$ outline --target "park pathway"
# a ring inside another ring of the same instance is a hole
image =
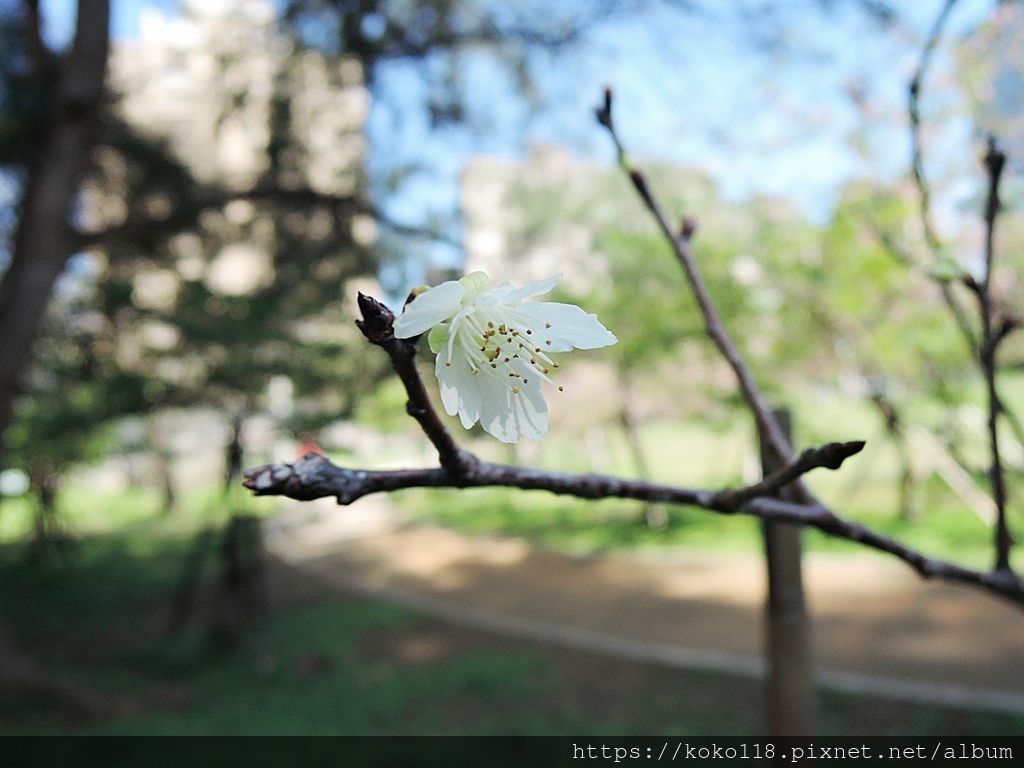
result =
[[[324,501],[288,507],[268,523],[268,544],[273,554],[343,590],[384,598],[453,624],[643,661],[752,676],[761,676],[762,605],[765,588],[762,558],[745,555],[714,556],[696,551],[575,556],[543,549],[517,539],[467,535],[432,524],[406,524],[387,499],[367,498],[348,508]],[[833,688],[925,702],[1024,714],[1024,610],[970,588],[922,581],[901,562],[867,553],[855,555],[808,555],[805,569],[819,681]]]

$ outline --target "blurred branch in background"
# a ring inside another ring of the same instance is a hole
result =
[[[949,254],[932,225],[931,192],[925,169],[920,104],[924,81],[956,0],[946,0],[925,43],[916,71],[910,83],[908,108],[912,143],[912,175],[919,194],[921,219],[926,241],[932,253],[934,275],[981,372],[986,390],[991,495],[995,505],[995,570],[1011,571],[1010,554],[1013,542],[1007,520],[1007,491],[999,432],[1000,421],[1005,417],[1020,440],[1022,431],[1020,419],[1008,407],[999,392],[997,381],[999,372],[998,355],[1000,346],[1023,323],[1018,315],[999,306],[994,294],[995,240],[996,221],[1001,210],[1000,185],[1007,156],[998,148],[995,136],[989,136],[983,160],[987,178],[983,212],[984,240],[980,278],[964,268]],[[966,312],[952,291],[955,284],[962,284],[977,298],[980,332],[976,332]]]

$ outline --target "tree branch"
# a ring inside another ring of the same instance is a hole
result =
[[[370,342],[384,349],[390,357],[392,365],[406,389],[408,396],[406,409],[409,415],[416,419],[432,444],[437,449],[441,466],[455,477],[464,478],[474,473],[480,461],[458,446],[434,409],[415,363],[418,339],[396,339],[393,334],[394,314],[382,303],[359,292],[358,302],[363,318],[355,323]]]
[[[615,129],[612,113],[612,91],[606,87],[603,104],[595,111],[598,122],[608,130],[614,142],[620,164],[628,174],[638,194],[657,222],[685,271],[705,321],[707,332],[734,371],[744,398],[776,453],[792,463],[788,444],[735,345],[731,340],[698,270],[689,245],[696,225],[687,219],[678,236],[670,227],[642,173],[630,166],[622,143]],[[914,566],[922,575],[929,576],[940,572],[944,578],[981,584],[1022,604],[1021,581],[1011,570],[1009,560],[1010,539],[1003,510],[997,528],[997,559],[993,573],[976,572],[946,563],[934,571],[935,563],[919,553],[861,526],[844,521],[814,499],[802,485],[797,485],[798,499],[806,507],[820,509],[820,517],[794,521],[892,553]],[[989,280],[992,256],[992,232],[998,209],[998,177],[1005,159],[997,156],[993,146],[985,160],[990,176],[990,196],[986,209],[987,236],[986,262],[988,266],[984,283],[973,287],[983,304],[984,338],[981,352],[990,394],[990,431],[993,460],[991,475],[997,508],[1005,507],[1005,488],[997,439],[997,425],[1000,402],[995,386],[995,348],[1005,334],[993,333]],[[948,0],[933,33],[911,90],[915,111],[920,78],[928,62],[949,11],[956,0]],[[950,306],[962,314],[963,310],[949,292]],[[757,505],[762,506],[770,500],[757,499]],[[919,149],[915,149],[915,161],[919,160]],[[932,243],[937,247],[938,242],[933,233]],[[927,196],[923,210],[927,214]],[[923,187],[922,173],[918,178]]]
[[[356,323],[369,341],[385,350],[408,395],[407,412],[414,417],[439,453],[440,468],[382,471],[340,468],[318,453],[309,453],[294,463],[267,465],[246,471],[244,485],[258,495],[282,495],[299,500],[332,497],[345,506],[368,494],[415,487],[460,488],[495,486],[547,491],[584,499],[618,498],[693,506],[725,514],[745,513],[766,521],[779,521],[814,527],[829,535],[897,556],[924,577],[972,584],[1024,607],[1024,582],[1007,566],[990,572],[973,570],[930,557],[856,523],[840,518],[799,486],[795,502],[771,496],[784,487],[794,485],[805,472],[822,467],[835,469],[863,448],[864,442],[834,443],[804,451],[796,458],[734,343],[728,334],[700,276],[689,245],[696,226],[688,219],[677,236],[672,230],[640,171],[630,169],[612,123],[610,89],[597,116],[613,137],[622,163],[641,197],[670,242],[687,275],[704,316],[707,331],[733,369],[743,395],[775,451],[783,460],[783,467],[757,483],[741,489],[693,489],[603,475],[556,472],[485,462],[457,445],[431,403],[415,362],[418,339],[396,339],[393,332],[394,314],[378,300],[359,294],[362,319]]]
[[[695,222],[687,219],[678,234],[673,230],[650,189],[643,174],[630,166],[622,143],[615,129],[612,113],[612,90],[606,87],[603,105],[596,110],[597,121],[607,129],[615,145],[620,164],[628,174],[638,194],[655,219],[659,227],[671,246],[687,277],[705,323],[706,332],[734,372],[743,397],[753,413],[760,432],[767,436],[769,444],[781,464],[792,462],[792,451],[787,440],[742,356],[729,334],[701,276],[691,248],[691,240],[696,228]],[[800,491],[807,501],[811,497],[806,489]]]
[[[925,241],[935,261],[942,257],[942,245],[931,223],[931,193],[925,177],[921,128],[920,101],[922,85],[931,63],[932,58],[943,33],[950,14],[957,0],[946,0],[925,43],[917,68],[908,88],[908,113],[911,129],[912,159],[912,176],[919,195],[919,209]],[[966,312],[954,293],[950,282],[939,280],[939,284],[943,299],[954,316],[959,330],[973,356],[978,357],[979,343]]]
[[[974,584],[1024,607],[1024,584],[1012,571],[979,572],[928,557],[896,541],[860,525],[837,517],[830,509],[815,501],[784,501],[770,496],[815,468],[838,469],[846,459],[862,450],[864,442],[833,443],[803,451],[796,459],[754,485],[738,489],[694,489],[604,475],[557,472],[487,462],[460,448],[446,429],[433,406],[415,364],[416,340],[395,339],[392,329],[394,314],[377,299],[360,294],[359,305],[364,318],[356,322],[368,340],[387,353],[408,394],[407,409],[439,452],[440,468],[380,471],[337,467],[321,454],[309,453],[293,463],[266,465],[245,471],[244,486],[258,495],[281,495],[302,501],[334,496],[340,505],[348,505],[366,495],[416,487],[433,488],[512,487],[527,490],[538,490],[585,499],[617,498],[692,506],[724,514],[746,514],[762,519],[812,526],[827,534],[894,555],[914,568],[921,576]]]
[[[994,260],[994,242],[995,226],[1000,208],[999,187],[1006,157],[996,146],[994,139],[990,137],[983,161],[988,174],[988,190],[984,215],[985,225],[985,270],[977,291],[982,323],[982,341],[980,361],[986,385],[988,400],[988,429],[991,464],[990,477],[993,498],[996,506],[995,544],[996,554],[995,569],[1000,570],[1009,570],[1012,541],[1006,517],[1007,494],[998,437],[999,417],[1001,413],[1001,400],[996,385],[997,369],[996,359],[999,344],[1008,333],[994,327],[994,311],[991,282]]]
[[[861,451],[864,443],[833,443],[803,452],[798,460],[758,484],[738,489],[698,489],[667,485],[600,474],[580,474],[521,467],[483,461],[462,450],[473,461],[469,470],[457,466],[379,471],[338,467],[322,454],[310,452],[293,463],[266,465],[245,471],[244,486],[258,495],[281,495],[298,500],[335,497],[340,505],[348,505],[366,495],[416,487],[438,488],[511,487],[527,490],[542,490],[583,499],[617,498],[693,506],[725,514],[744,512],[765,519],[781,519],[792,522],[807,522],[817,516],[820,526],[827,525],[838,531],[835,522],[825,523],[820,504],[785,503],[781,506],[765,507],[760,502],[793,479],[817,468],[837,469],[847,458]]]
[[[924,555],[892,539],[856,523],[839,518],[823,505],[789,502],[761,495],[774,487],[771,477],[781,481],[817,467],[837,468],[846,456],[855,454],[862,444],[832,444],[804,452],[797,462],[755,486],[737,490],[704,490],[663,485],[596,474],[571,474],[476,461],[470,474],[440,468],[381,471],[337,467],[321,454],[310,453],[293,463],[267,465],[246,471],[244,485],[258,495],[281,495],[302,501],[335,496],[339,504],[347,505],[369,494],[412,488],[463,488],[497,486],[549,492],[584,499],[617,498],[692,506],[724,514],[746,514],[760,519],[808,525],[836,538],[852,541],[896,557],[910,565],[921,576],[974,585],[1024,607],[1024,583],[1010,571],[976,571]]]

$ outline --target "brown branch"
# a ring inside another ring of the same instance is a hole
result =
[[[942,244],[931,223],[931,194],[925,177],[921,128],[920,102],[922,85],[929,68],[935,51],[942,36],[950,14],[957,0],[946,0],[925,43],[917,68],[908,88],[908,113],[911,129],[912,159],[912,176],[919,196],[919,212],[922,223],[925,241],[935,261],[942,257]],[[955,318],[959,330],[972,355],[976,357],[979,351],[979,343],[966,312],[954,293],[951,284],[947,281],[938,280],[943,299]]]
[[[708,333],[734,370],[745,398],[776,453],[786,461],[782,469],[747,488],[714,490],[685,488],[595,474],[576,474],[510,466],[483,461],[458,446],[433,408],[415,362],[418,339],[396,339],[393,333],[394,314],[378,300],[359,294],[359,305],[363,318],[356,323],[369,341],[385,349],[408,394],[407,412],[414,417],[437,450],[441,464],[439,468],[384,471],[340,468],[318,453],[309,453],[292,464],[267,465],[246,471],[244,485],[258,495],[282,495],[299,500],[332,497],[347,505],[368,494],[415,487],[461,488],[495,486],[547,491],[586,499],[619,498],[694,506],[725,514],[743,513],[765,520],[811,526],[827,534],[894,555],[914,568],[923,577],[972,584],[1024,607],[1024,582],[1008,566],[988,572],[968,569],[952,563],[934,559],[859,524],[842,519],[803,490],[794,501],[770,497],[812,469],[821,467],[836,468],[863,448],[863,442],[835,443],[802,452],[795,460],[777,422],[725,328],[696,267],[689,245],[696,225],[687,219],[679,235],[673,233],[641,173],[630,169],[630,179],[673,247],[690,281],[704,317]],[[611,92],[606,90],[605,105],[597,114],[614,138],[621,163],[629,170],[611,119]]]
[[[597,120],[612,136],[620,163],[627,172],[638,194],[657,222],[685,271],[704,318],[707,332],[734,371],[744,398],[777,455],[792,463],[788,444],[735,345],[731,340],[697,268],[690,246],[695,225],[690,219],[684,223],[681,234],[674,233],[641,172],[630,167],[623,145],[616,132],[612,115],[612,92],[606,88],[603,105],[596,110]],[[821,509],[821,519],[793,520],[892,553],[912,564],[923,575],[933,575],[934,562],[894,541],[840,518],[815,500],[802,485],[797,485],[798,499],[806,507],[815,507]],[[1014,600],[1023,604],[1020,579],[1012,572],[1009,562],[1010,539],[1003,512],[997,535],[997,558],[995,571],[991,574],[967,570],[951,564],[944,564],[937,570],[944,578],[981,584],[1003,595],[1008,588]],[[973,288],[985,304],[985,340],[981,353],[985,357],[990,393],[990,427],[993,455],[992,480],[998,506],[1001,500],[1005,507],[1005,488],[995,431],[1000,402],[995,389],[995,349],[997,342],[992,329],[987,273],[986,282]],[[920,126],[916,108],[920,82],[954,0],[948,0],[927,47],[911,90],[915,131]],[[966,316],[949,289],[944,283],[944,292],[971,344],[976,349]],[[990,174],[990,195],[998,196],[997,166],[1000,172],[1003,166],[990,152],[986,159]],[[915,143],[915,175],[925,194],[923,211],[927,228],[927,190],[920,168],[920,148]],[[991,232],[999,205],[990,199],[986,209],[986,219],[989,224],[988,248],[991,248]],[[937,253],[938,241],[933,232],[930,241]],[[768,503],[769,499],[756,499],[758,505]]]
[[[774,496],[781,490],[809,471],[816,468],[838,469],[847,458],[860,452],[866,444],[863,440],[841,443],[830,443],[820,447],[806,449],[790,464],[764,478],[758,483],[736,491],[726,491],[722,493],[722,504],[740,506],[747,501],[760,497]]]
[[[848,540],[894,556],[910,565],[920,576],[974,585],[1024,607],[1024,583],[1010,571],[980,572],[926,556],[898,542],[858,524],[841,519],[819,503],[802,504],[756,495],[770,488],[752,486],[747,489],[720,491],[676,487],[603,475],[563,473],[476,461],[470,474],[462,474],[443,467],[385,471],[341,468],[319,453],[309,453],[294,463],[263,466],[246,471],[244,485],[258,495],[281,495],[302,501],[335,496],[339,504],[347,505],[368,494],[411,488],[511,487],[526,490],[538,490],[590,500],[616,498],[693,506],[724,514],[745,514],[764,520],[787,522],[813,527],[833,537]],[[838,466],[857,444],[835,444],[804,452],[798,460],[814,466]],[[818,451],[818,458],[829,457],[828,464],[804,458]],[[788,475],[799,471],[794,465],[782,471]]]
[[[769,445],[781,463],[791,463],[792,451],[780,427],[739,350],[732,340],[700,274],[691,246],[692,238],[697,225],[691,220],[686,220],[678,234],[673,230],[650,189],[644,176],[640,171],[629,166],[623,146],[615,128],[612,113],[612,90],[605,88],[603,105],[596,110],[598,122],[606,128],[615,144],[620,163],[629,175],[634,187],[670,244],[687,277],[705,323],[706,332],[734,372],[742,395],[754,415],[760,433],[767,436]],[[802,488],[801,493],[809,500],[809,493]]]
[[[999,418],[1002,406],[996,383],[997,371],[996,359],[999,343],[1008,334],[1000,328],[994,328],[994,313],[991,281],[994,261],[994,244],[995,226],[1000,208],[999,187],[1006,157],[997,147],[994,139],[990,137],[983,161],[988,174],[988,190],[984,215],[985,225],[985,272],[977,288],[982,324],[982,343],[980,361],[985,380],[988,399],[988,425],[991,465],[989,474],[996,511],[995,542],[996,556],[995,569],[1000,570],[1009,570],[1012,541],[1006,517],[1007,492],[998,437]]]
[[[418,347],[417,340],[396,339],[393,334],[394,315],[384,304],[359,292],[358,302],[363,318],[356,321],[358,327],[370,342],[383,348],[389,356],[395,370],[407,391],[408,399],[406,408],[409,415],[415,418],[437,451],[442,468],[450,472],[457,477],[466,477],[473,473],[479,462],[476,458],[459,447],[442,422],[432,404],[416,366],[415,358]]]
[[[368,494],[418,487],[438,488],[511,487],[527,490],[542,490],[589,500],[616,498],[694,506],[725,514],[743,512],[767,519],[806,522],[812,512],[821,519],[821,505],[792,503],[776,508],[764,508],[757,503],[796,478],[816,468],[837,469],[848,457],[858,453],[863,443],[829,444],[803,452],[798,460],[764,481],[741,489],[698,489],[667,485],[606,475],[559,472],[487,462],[474,457],[471,471],[465,471],[456,466],[446,467],[378,471],[337,467],[321,454],[312,452],[292,463],[266,465],[246,471],[244,485],[258,495],[281,495],[298,500],[335,497],[340,505],[348,505]]]
[[[244,485],[258,495],[281,495],[301,501],[334,496],[339,504],[347,505],[369,494],[418,487],[440,488],[511,487],[527,490],[542,490],[589,500],[616,498],[694,506],[724,514],[747,513],[763,518],[808,523],[813,518],[819,520],[818,526],[826,525],[820,504],[788,503],[778,507],[764,507],[758,503],[796,478],[816,468],[838,469],[846,459],[860,451],[864,443],[835,443],[804,451],[796,461],[758,483],[741,489],[698,489],[667,485],[606,475],[559,472],[487,462],[461,451],[472,460],[468,470],[455,464],[434,468],[378,471],[337,467],[321,454],[310,452],[295,462],[262,466],[246,471]],[[835,521],[827,525],[839,531]],[[875,535],[875,540],[880,541],[885,538]]]
[[[815,501],[787,501],[769,497],[815,468],[838,469],[846,459],[862,450],[864,442],[834,443],[803,451],[796,459],[756,484],[740,489],[694,489],[604,475],[557,472],[487,462],[460,448],[446,429],[432,405],[415,363],[416,340],[395,339],[392,329],[394,315],[383,303],[360,293],[359,303],[363,318],[357,323],[368,340],[386,351],[408,394],[407,412],[416,419],[439,453],[440,468],[381,471],[337,467],[321,454],[309,453],[293,463],[267,465],[246,471],[244,485],[258,495],[281,495],[302,501],[334,496],[340,505],[348,505],[369,494],[412,488],[512,487],[527,490],[542,490],[589,500],[617,498],[692,506],[724,514],[747,514],[763,520],[787,522],[814,527],[827,534],[894,555],[914,568],[923,577],[974,584],[1024,607],[1024,585],[1012,571],[980,572],[931,558],[856,523],[839,518],[825,506]]]

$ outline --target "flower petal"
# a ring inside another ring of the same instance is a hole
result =
[[[428,334],[428,343],[432,352],[436,354],[449,345],[451,335],[449,324],[445,322],[441,322],[431,328]]]
[[[525,299],[546,294],[551,291],[564,275],[560,273],[554,277],[529,283],[518,289],[513,288],[508,282],[492,292],[500,303],[510,306],[517,306]]]
[[[437,324],[453,317],[461,308],[466,289],[457,281],[447,281],[420,294],[405,306],[394,323],[393,330],[396,338],[408,338],[421,334]]]
[[[460,278],[458,282],[465,288],[466,292],[464,301],[470,301],[478,295],[486,292],[491,289],[491,281],[488,275],[481,271],[476,271]]]
[[[519,306],[516,311],[529,319],[531,325],[552,342],[546,349],[552,352],[565,352],[573,348],[584,349],[593,349],[608,346],[617,342],[617,338],[599,321],[596,315],[587,313],[578,306],[552,302],[532,302]]]
[[[481,382],[479,376],[472,373],[471,365],[464,355],[457,352],[450,361],[446,349],[438,354],[435,370],[440,386],[442,402],[449,415],[459,415],[463,427],[469,429],[479,420],[481,409]]]
[[[435,371],[440,387],[441,400],[446,412],[450,415],[460,414],[463,409],[463,402],[468,397],[467,393],[472,389],[476,392],[475,399],[479,399],[479,385],[461,348],[456,346],[451,357],[448,348],[443,349],[438,353],[435,365]]]
[[[539,439],[546,433],[548,425],[547,405],[539,385],[520,386],[516,393],[503,382],[497,381],[490,385],[482,388],[481,423],[485,430],[503,442],[510,443],[517,443],[520,435],[533,439]]]

